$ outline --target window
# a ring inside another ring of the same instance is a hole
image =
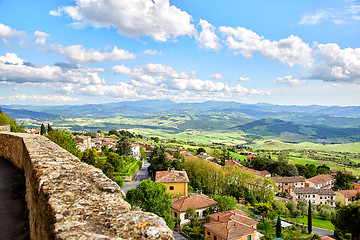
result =
[[[329,203],[332,205],[333,205],[333,202]]]
[[[303,185],[303,183],[300,184]]]
[[[320,199],[322,199],[322,196],[320,196]]]
[[[210,236],[210,232],[208,231],[207,230],[207,235]]]
[[[315,198],[315,195],[313,195],[313,198]]]
[[[319,203],[322,204],[322,202]]]
[[[248,235],[247,238],[247,240],[251,240],[251,235]]]
[[[285,186],[289,185],[287,184],[289,183],[285,183]]]
[[[214,236],[214,240],[217,240],[217,236]]]
[[[169,190],[174,190],[174,186],[169,186]]]
[[[315,203],[315,200],[311,201],[314,203]]]
[[[174,213],[174,217],[177,217],[177,213],[175,211]]]

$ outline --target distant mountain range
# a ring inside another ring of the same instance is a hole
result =
[[[82,117],[98,119],[115,117],[119,116],[134,119],[134,124],[122,124],[118,126],[111,123],[104,123],[105,128],[128,127],[140,127],[160,129],[177,132],[192,130],[212,131],[216,130],[227,131],[238,131],[265,136],[279,136],[286,139],[294,138],[314,141],[325,139],[329,142],[355,142],[360,141],[360,106],[351,106],[347,107],[314,105],[308,106],[287,106],[262,103],[256,104],[248,104],[233,102],[222,102],[210,101],[199,103],[178,103],[167,100],[143,100],[141,101],[127,101],[115,103],[98,104],[51,106],[10,105],[0,106],[2,110],[13,118],[21,119],[28,118],[43,121],[50,121],[61,118],[77,118]],[[150,126],[143,123],[143,119],[150,119],[160,124]],[[86,126],[75,126],[74,129],[85,129]],[[98,124],[90,127],[97,128]]]

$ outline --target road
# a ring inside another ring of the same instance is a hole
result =
[[[24,214],[26,207],[25,202],[19,195],[16,191],[15,186],[17,182],[17,175],[20,171],[8,160],[0,158],[0,240],[18,240],[29,239],[28,230],[28,219],[24,218]]]
[[[323,229],[314,227],[312,227],[312,231],[320,236],[332,236],[334,233],[334,231],[330,230]]]
[[[143,180],[145,180],[149,178],[148,173],[148,168],[150,165],[150,163],[146,162],[145,162],[143,167],[142,167],[138,173],[138,174],[135,178],[133,182],[129,183],[124,183],[124,185],[122,189],[124,191],[125,195],[129,189],[134,188]]]
[[[173,235],[175,239],[176,240],[188,240],[190,239],[186,237],[176,231],[175,232],[174,230]]]

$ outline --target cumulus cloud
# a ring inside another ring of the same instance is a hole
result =
[[[142,93],[150,95],[151,92],[159,93],[159,92],[175,93],[177,94],[185,92],[195,92],[211,94],[222,94],[226,93],[230,95],[234,94],[239,95],[263,95],[268,94],[261,90],[243,88],[240,84],[234,86],[230,86],[226,83],[198,79],[193,71],[187,72],[178,72],[168,66],[160,64],[147,64],[147,65],[136,67],[132,69],[122,65],[112,67],[116,74],[123,74],[128,75],[131,80],[130,84],[135,87],[146,90]],[[214,74],[215,77],[221,77],[221,74]]]
[[[274,83],[278,84],[282,84],[293,85],[293,86],[297,85],[301,85],[307,81],[305,80],[297,79],[296,77],[292,76],[285,76],[287,77],[283,77],[277,78],[278,79],[274,80]]]
[[[211,78],[214,79],[218,79],[216,80],[223,79],[224,79],[224,76],[221,74],[211,74]]]
[[[314,61],[312,57],[312,48],[306,43],[302,41],[299,37],[292,35],[287,38],[276,41],[271,41],[259,35],[252,31],[242,27],[235,28],[222,26],[219,29],[223,35],[227,37],[225,41],[227,46],[230,50],[234,50],[234,54],[241,54],[246,57],[251,57],[255,52],[259,52],[265,57],[278,60],[282,63],[289,66],[293,66],[297,64],[306,66],[310,66]]]
[[[49,36],[50,38],[50,35],[46,33],[40,31],[36,31],[35,30],[34,35],[36,38],[36,39],[35,43],[38,44],[45,44],[46,41]]]
[[[14,29],[13,29],[10,27],[1,23],[0,24],[0,37],[15,37],[24,36],[26,35],[24,31],[18,31]]]
[[[45,49],[45,50],[54,52],[67,58],[69,61],[79,63],[93,62],[112,61],[128,59],[134,59],[135,55],[124,49],[120,49],[115,46],[111,52],[102,52],[97,50],[84,48],[82,45],[73,45],[65,47],[61,45],[52,44],[50,47]]]
[[[0,75],[2,81],[20,83],[24,83],[28,82],[32,83],[51,82],[68,82],[86,84],[94,83],[99,84],[104,82],[104,79],[100,78],[97,72],[88,71],[86,68],[81,69],[77,69],[65,71],[59,66],[35,66],[26,62],[13,53],[8,53],[4,56],[0,56]]]
[[[157,50],[145,50],[144,53],[150,55],[162,55],[162,52]]]
[[[79,100],[79,98],[74,98],[69,96],[61,95],[32,95],[18,94],[14,96],[12,96],[0,97],[0,100],[21,101],[30,101],[49,102],[74,102]]]
[[[315,51],[316,55],[320,56],[322,60],[319,64],[314,65],[310,70],[312,79],[318,79],[326,81],[341,82],[353,82],[360,83],[360,48],[350,48],[342,49],[335,43],[330,43],[328,44],[318,44]]]
[[[219,44],[220,39],[215,33],[215,27],[213,26],[205,20],[201,19],[199,23],[200,27],[201,25],[202,30],[197,38],[198,43],[200,47],[209,50],[218,50],[222,47],[220,43]]]
[[[64,12],[68,15],[75,21],[72,25],[78,27],[92,26],[96,28],[108,28],[112,27],[116,28],[118,33],[132,37],[148,36],[157,41],[163,42],[169,39],[187,35],[191,36],[197,33],[193,24],[191,24],[192,18],[187,12],[181,10],[175,6],[170,4],[169,0],[146,0],[124,1],[92,0],[93,1],[83,0],[75,0],[75,6],[66,6],[59,9],[50,11],[51,15],[57,16]]]

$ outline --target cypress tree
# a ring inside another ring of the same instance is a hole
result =
[[[279,238],[281,237],[282,228],[281,227],[281,220],[279,215],[277,220],[276,227],[276,237]]]
[[[40,132],[41,136],[42,135],[46,134],[46,130],[44,125],[42,122]]]
[[[52,130],[53,132],[53,128],[50,126],[49,122],[47,126],[48,130],[48,132],[49,134]]]
[[[311,234],[312,230],[312,208],[310,200],[309,201],[308,216],[308,234]]]

